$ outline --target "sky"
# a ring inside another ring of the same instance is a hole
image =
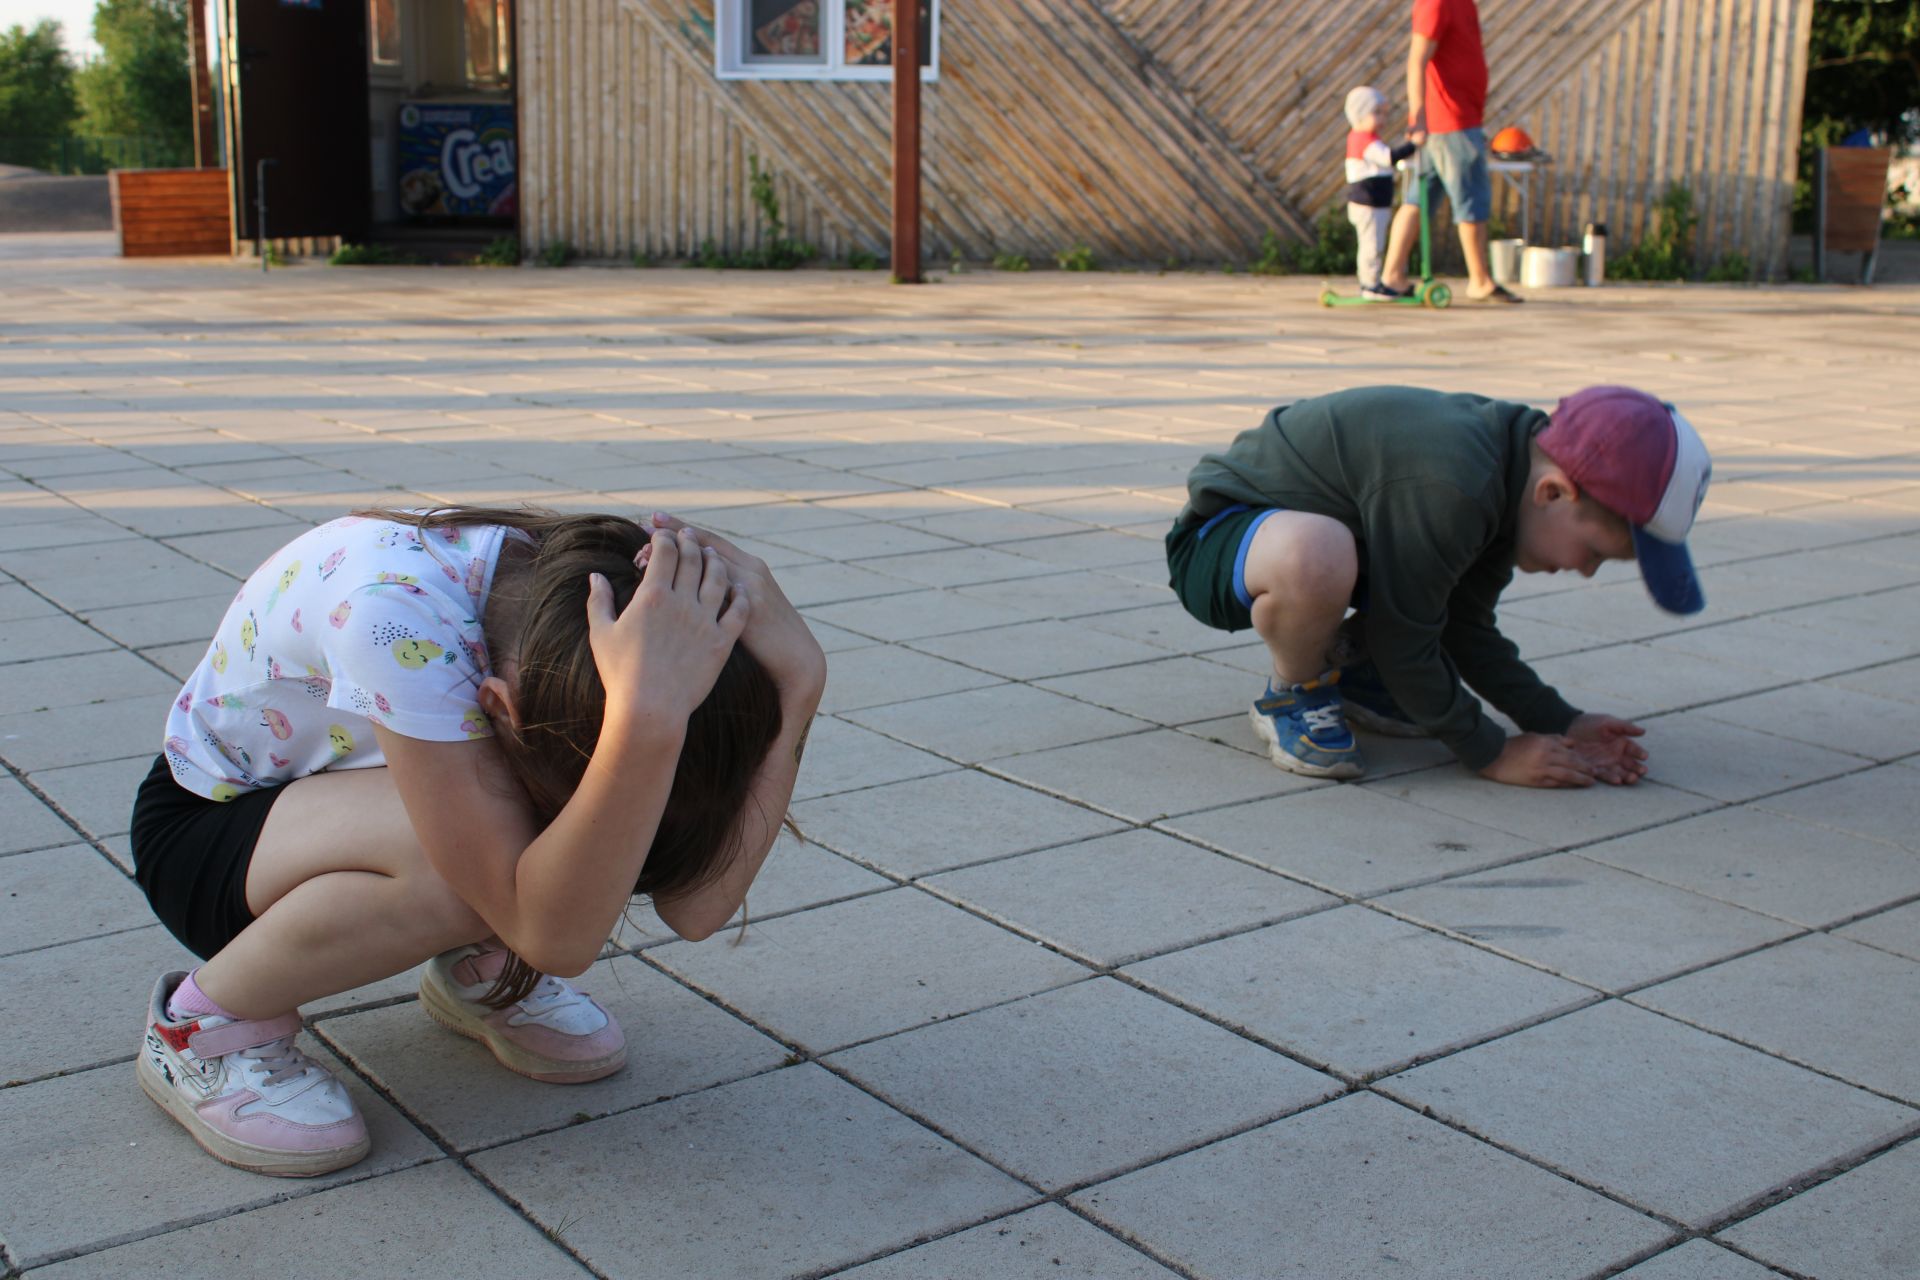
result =
[[[32,27],[45,17],[62,23],[65,46],[79,59],[97,56],[100,51],[89,36],[95,0],[0,0],[0,31],[16,26]]]

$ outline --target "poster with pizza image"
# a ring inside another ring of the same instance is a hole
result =
[[[820,52],[820,14],[817,0],[799,0],[792,2],[757,0],[753,6],[755,55],[780,57],[816,57]]]
[[[845,0],[845,60],[848,65],[890,65],[892,21],[894,0]],[[921,28],[920,61],[922,66],[930,66],[930,4],[925,0],[918,4]]]

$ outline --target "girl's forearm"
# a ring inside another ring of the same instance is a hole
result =
[[[782,695],[782,729],[755,776],[737,826],[735,855],[719,878],[692,893],[671,899],[655,899],[655,909],[661,920],[683,938],[700,941],[725,925],[738,911],[777,838],[789,808],[807,737],[823,691],[816,683]]]
[[[652,722],[606,723],[578,788],[552,823],[526,848],[515,870],[518,929],[504,940],[535,968],[566,978],[589,968],[628,904],[666,806],[684,737],[684,725]]]

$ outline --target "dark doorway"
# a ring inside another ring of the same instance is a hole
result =
[[[258,234],[256,181],[260,160],[272,160],[266,171],[267,235],[272,238],[321,236],[362,237],[370,219],[369,148],[366,118],[368,91],[367,0],[225,0],[225,28],[236,63],[230,156],[236,202],[236,236],[249,240]]]

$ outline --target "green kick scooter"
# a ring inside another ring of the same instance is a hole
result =
[[[1431,260],[1431,210],[1434,186],[1438,184],[1438,176],[1426,170],[1423,152],[1416,152],[1412,172],[1419,217],[1419,244],[1420,278],[1401,296],[1387,300],[1371,301],[1358,294],[1347,295],[1335,292],[1330,285],[1324,286],[1318,300],[1323,307],[1403,305],[1443,309],[1450,305],[1452,298],[1450,286],[1433,278]]]

